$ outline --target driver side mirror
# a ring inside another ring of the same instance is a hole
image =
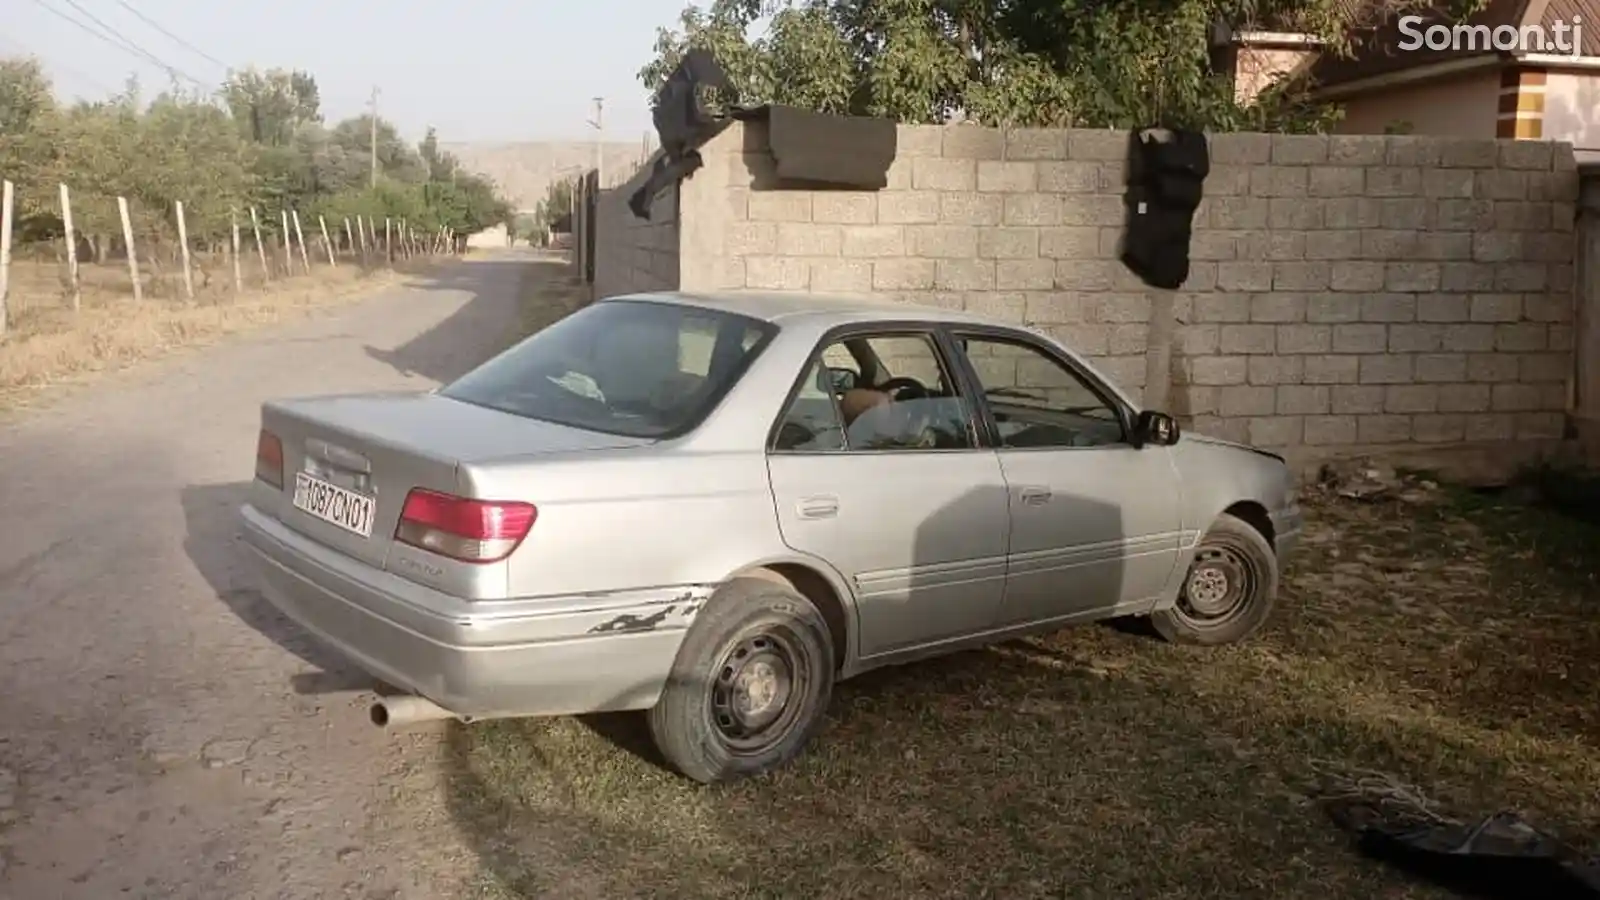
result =
[[[857,383],[857,374],[850,369],[838,367],[827,367],[827,376],[834,392],[839,393],[853,389]]]
[[[1147,445],[1162,446],[1171,446],[1179,441],[1180,429],[1175,419],[1170,415],[1152,410],[1143,410],[1136,416],[1133,429],[1135,446],[1142,447]]]

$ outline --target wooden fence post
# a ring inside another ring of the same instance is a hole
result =
[[[308,276],[311,272],[311,268],[300,219],[296,210],[291,213],[295,234],[299,242],[300,248],[300,254],[305,271]]]
[[[354,254],[355,250],[355,240],[350,218],[345,216],[344,222],[347,247],[350,253]]]
[[[384,246],[387,263],[391,266],[394,261],[393,248],[391,234],[391,218],[386,216],[385,221]]]
[[[126,246],[129,272],[132,281],[133,295],[136,302],[142,301],[143,295],[132,226],[128,203],[125,197],[119,196],[118,201],[119,212]]]
[[[175,210],[179,237],[183,279],[186,297],[191,302],[194,298],[194,291],[192,279],[190,249],[188,243],[188,236],[183,205],[181,201],[175,201]]]
[[[362,217],[359,215],[355,217],[356,227],[356,231],[359,242],[361,263],[364,267],[371,265],[368,256],[368,240],[365,225]]]
[[[263,283],[271,282],[271,274],[268,265],[261,234],[259,220],[256,207],[252,206],[250,210],[250,215],[257,253],[263,275]]]
[[[76,241],[77,237],[74,226],[71,208],[69,189],[68,184],[60,183],[59,188],[60,202],[64,232],[65,247],[67,255],[69,286],[71,293],[71,305],[74,312],[79,312],[81,307],[81,294],[80,275]]]
[[[319,225],[323,242],[328,256],[328,260],[331,268],[337,268],[333,245],[330,239],[324,216],[319,215]]]
[[[284,254],[285,270],[285,277],[293,277],[292,256],[292,240],[289,230],[289,218],[287,210],[281,210],[281,222],[280,226],[281,248]]]
[[[232,264],[236,293],[242,293],[243,287],[242,273],[240,232],[236,208],[230,211]]]
[[[14,205],[14,187],[12,181],[4,180],[0,185],[0,338],[4,337],[8,324],[9,273],[10,269]]]

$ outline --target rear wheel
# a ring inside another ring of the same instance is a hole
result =
[[[1279,580],[1278,563],[1273,547],[1255,527],[1231,514],[1222,514],[1202,540],[1184,581],[1176,606],[1151,615],[1151,624],[1162,637],[1172,642],[1201,645],[1220,645],[1241,641],[1258,631],[1268,618],[1275,603]]]
[[[834,685],[833,650],[826,622],[810,601],[787,586],[762,579],[735,579],[716,593],[700,614],[681,647],[660,700],[647,714],[652,737],[668,763],[687,777],[706,784],[762,773],[789,761],[798,754],[820,726]]]

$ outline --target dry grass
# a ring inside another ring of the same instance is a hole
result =
[[[13,264],[9,302],[10,328],[0,347],[0,408],[21,406],[37,398],[41,389],[162,355],[179,348],[205,343],[240,331],[300,317],[325,306],[350,299],[395,282],[400,274],[385,270],[365,272],[351,260],[342,261],[337,269],[313,264],[312,272],[261,284],[257,265],[247,267],[244,293],[234,293],[231,269],[211,264],[209,282],[196,276],[196,300],[184,300],[180,281],[172,274],[143,273],[144,300],[135,303],[126,267],[121,263],[82,266],[82,304],[75,314],[62,285],[61,268],[52,263],[18,260]]]
[[[1244,646],[1212,651],[1173,647],[1125,629],[1095,626],[865,676],[839,688],[828,726],[810,752],[784,772],[746,783],[704,790],[649,763],[636,716],[493,723],[452,730],[450,754],[452,814],[481,851],[483,897],[1111,897],[1446,897],[1358,857],[1313,801],[1325,772],[1371,770],[1412,783],[1466,818],[1512,807],[1567,838],[1600,850],[1600,581],[1600,528],[1505,500],[1445,492],[1433,503],[1315,501],[1305,546],[1292,562],[1279,614],[1267,632]]]

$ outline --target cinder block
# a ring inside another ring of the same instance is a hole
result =
[[[825,191],[814,193],[812,203],[812,221],[819,223],[842,224],[872,224],[876,221],[877,199],[875,194],[866,192]]]
[[[1246,195],[1250,193],[1251,173],[1252,167],[1244,165],[1219,164],[1213,159],[1210,173],[1205,182],[1204,188],[1206,196],[1211,198]]]
[[[1481,262],[1505,262],[1518,260],[1524,258],[1523,234],[1512,232],[1475,233],[1474,240],[1473,260]]]
[[[1304,363],[1304,379],[1306,383],[1317,384],[1351,384],[1357,382],[1359,375],[1359,357],[1351,355],[1312,355],[1306,357]]]
[[[1523,297],[1523,315],[1530,321],[1549,323],[1565,323],[1573,320],[1575,313],[1574,298],[1569,294],[1534,293]]]
[[[1038,250],[1041,256],[1059,259],[1096,259],[1101,257],[1101,234],[1099,228],[1088,226],[1061,226],[1036,229]]]
[[[1454,138],[1439,139],[1440,153],[1439,165],[1448,168],[1474,168],[1479,169],[1492,168],[1498,165],[1498,147],[1495,141],[1484,139]]]
[[[1310,295],[1307,302],[1307,320],[1314,323],[1344,323],[1360,321],[1361,311],[1361,300],[1359,296],[1349,293],[1326,293]]]
[[[1276,348],[1276,329],[1270,325],[1231,324],[1222,326],[1220,340],[1221,352],[1225,354],[1272,354]]]
[[[1005,136],[999,129],[965,124],[946,126],[942,135],[942,155],[946,157],[982,160],[996,160],[1005,157]]]
[[[966,258],[962,259],[937,259],[936,264],[935,286],[938,290],[959,291],[980,291],[996,289],[996,263],[991,260]]]
[[[855,259],[808,259],[810,290],[822,292],[869,292],[873,286],[872,262]]]
[[[1303,428],[1303,419],[1298,416],[1263,416],[1249,418],[1249,439],[1252,446],[1282,448],[1302,444]]]
[[[1263,229],[1268,227],[1272,198],[1240,196],[1238,197],[1217,197],[1210,201],[1208,222],[1212,228],[1231,230]]]
[[[877,220],[880,224],[932,224],[940,221],[941,193],[930,191],[884,191],[877,194],[878,203]]]
[[[1526,200],[1529,195],[1529,180],[1527,172],[1504,169],[1491,169],[1478,172],[1474,184],[1474,193],[1476,198],[1490,200]],[[1527,142],[1533,144],[1543,142]]]
[[[1519,379],[1524,382],[1565,382],[1571,373],[1573,367],[1570,355],[1558,352],[1540,352],[1519,355]]]
[[[1550,325],[1548,331],[1549,349],[1553,351],[1571,351],[1573,347],[1573,327],[1569,325]]]
[[[1028,291],[1023,294],[1025,300],[1024,321],[1035,323],[1076,323],[1085,321],[1082,296],[1074,293],[1045,291]],[[1053,282],[1053,266],[1050,266],[1046,277]],[[1007,262],[999,262],[997,266],[997,272],[1006,266]]]
[[[1330,389],[1330,408],[1334,414],[1373,414],[1382,412],[1385,398],[1385,389],[1381,386],[1336,385]]]
[[[1308,168],[1298,167],[1254,166],[1250,170],[1250,195],[1258,197],[1307,197],[1309,189]]]
[[[1362,234],[1358,231],[1333,231],[1329,230],[1307,235],[1304,257],[1309,261],[1341,261],[1360,259],[1363,254]],[[1470,255],[1470,242],[1466,248]]]
[[[1523,299],[1520,294],[1510,293],[1475,294],[1470,297],[1470,310],[1469,317],[1471,322],[1515,322],[1522,319]]]
[[[1275,165],[1300,166],[1318,165],[1328,162],[1329,142],[1326,135],[1286,134],[1272,134],[1271,139],[1271,163]]]
[[[1278,354],[1320,354],[1329,352],[1331,348],[1332,327],[1328,325],[1306,324],[1287,324],[1277,326],[1276,346]]]
[[[1059,200],[1059,225],[1122,226],[1127,218],[1126,208],[1121,197],[1103,195],[1063,195]]]
[[[1331,264],[1330,273],[1330,288],[1336,292],[1367,292],[1384,290],[1386,271],[1385,264],[1381,262],[1355,261],[1336,261]]]
[[[1193,321],[1207,323],[1248,322],[1250,315],[1251,299],[1249,295],[1232,293],[1213,293],[1194,297],[1193,305]]]
[[[996,286],[997,290],[1050,291],[1056,285],[1056,265],[1054,260],[1046,259],[1004,259],[996,261]]]
[[[1383,135],[1333,135],[1329,137],[1328,159],[1329,163],[1344,166],[1371,166],[1384,164],[1386,156],[1387,140]]]
[[[1541,406],[1541,391],[1537,385],[1527,384],[1497,384],[1492,387],[1491,396],[1491,409],[1498,412],[1513,412],[1538,410]]]
[[[1429,168],[1423,170],[1422,183],[1422,196],[1435,199],[1444,198],[1457,198],[1470,199],[1474,192],[1474,172],[1469,169]]]
[[[1419,295],[1416,299],[1416,318],[1418,322],[1441,323],[1468,322],[1468,299],[1465,295],[1453,294],[1427,293]]]
[[[1307,416],[1304,420],[1304,444],[1317,446],[1353,444],[1357,435],[1356,417],[1347,415]]]
[[[1331,274],[1331,264],[1326,262],[1274,262],[1273,267],[1273,290],[1308,292],[1326,291],[1330,288]]]
[[[1436,385],[1391,385],[1385,389],[1384,411],[1390,413],[1427,413],[1436,411],[1438,406],[1438,389]]]
[[[1113,290],[1119,282],[1126,269],[1119,262],[1090,260],[1058,260],[1055,266],[1055,285],[1058,289],[1091,292],[1103,292]]]
[[[1433,444],[1458,442],[1464,439],[1466,416],[1458,414],[1433,413],[1413,416],[1413,438],[1416,442]]]
[[[1321,230],[1324,226],[1324,201],[1316,198],[1269,198],[1269,216],[1268,227],[1273,229],[1300,230]]]
[[[1378,200],[1364,197],[1328,198],[1324,205],[1324,218],[1326,227],[1330,229],[1367,229],[1379,227],[1381,223],[1382,207]]]
[[[1547,336],[1548,330],[1547,326],[1541,323],[1511,323],[1495,325],[1495,349],[1500,352],[1521,353],[1547,350],[1548,346]]]
[[[1241,385],[1230,385],[1221,388],[1218,394],[1218,413],[1225,417],[1262,416],[1274,414],[1276,406],[1276,388],[1271,386]]]
[[[1118,294],[1104,294],[1093,297],[1089,302],[1093,309],[1092,320],[1104,323],[1138,323],[1142,325],[1149,322],[1151,310],[1150,299],[1147,294]]]
[[[1513,292],[1532,293],[1547,290],[1549,269],[1545,263],[1507,263],[1497,267],[1496,290],[1503,292]]]
[[[978,256],[978,241],[979,229],[969,225],[910,225],[905,228],[911,254],[922,257],[944,259],[957,258],[968,259]]]
[[[896,158],[935,157],[941,156],[945,132],[945,127],[934,125],[910,125],[902,124],[897,126]]]
[[[725,247],[728,254],[735,257],[759,255],[772,255],[776,253],[777,241],[777,228],[774,222],[736,222],[727,224],[725,234]]]
[[[938,214],[939,220],[947,224],[967,224],[985,226],[999,225],[1003,218],[1003,195],[959,192],[945,192],[936,195],[939,206]]]
[[[774,191],[750,191],[748,198],[748,215],[750,220],[756,222],[810,222],[812,218],[812,193],[807,191],[772,190]]]
[[[1371,415],[1358,417],[1358,442],[1365,444],[1385,444],[1410,442],[1412,438],[1412,417],[1405,415]]]
[[[977,190],[987,192],[1030,192],[1038,189],[1038,166],[1031,162],[979,161],[977,165]]]
[[[1039,162],[1036,167],[1037,190],[1048,193],[1075,194],[1097,193],[1100,189],[1101,172],[1099,164],[1092,162],[1069,161],[1067,162]]]
[[[777,252],[781,255],[823,257],[840,255],[842,246],[842,228],[837,225],[821,225],[809,223],[780,222],[777,231]]]
[[[1191,376],[1194,384],[1220,386],[1243,385],[1248,379],[1248,359],[1242,356],[1206,356],[1193,358]]]
[[[977,162],[972,159],[954,159],[937,157],[913,159],[912,178],[913,189],[919,191],[969,191],[977,189]]]
[[[1128,154],[1129,138],[1127,133],[1119,129],[1073,129],[1068,132],[1068,151],[1070,157],[1077,160],[1118,161],[1126,159]]]
[[[1422,192],[1422,180],[1421,169],[1413,167],[1373,167],[1365,169],[1366,195],[1373,198],[1394,197],[1419,197]]]
[[[1175,352],[1184,357],[1215,355],[1220,347],[1220,326],[1212,324],[1180,324],[1175,334]]]
[[[1460,352],[1481,352],[1493,350],[1494,326],[1489,324],[1452,324],[1446,326],[1443,338],[1443,349],[1447,351]]]
[[[990,317],[1001,321],[1022,324],[1024,320],[1026,305],[1026,295],[1018,292],[979,291],[967,293],[964,297],[963,309],[969,312]]]
[[[1323,385],[1282,385],[1277,388],[1277,412],[1286,415],[1326,415],[1331,409],[1331,388]]]
[[[1273,355],[1258,355],[1249,357],[1248,380],[1250,384],[1265,385],[1299,384],[1304,380],[1303,358],[1295,356]]]
[[[1004,194],[1002,222],[1007,225],[1018,226],[1050,226],[1062,224],[1062,202],[1060,197],[1052,194],[1034,193],[1030,194]]]
[[[1413,359],[1410,355],[1397,355],[1382,354],[1361,356],[1359,378],[1361,384],[1392,384],[1409,383],[1414,380]]]
[[[1247,262],[1219,262],[1217,266],[1217,289],[1226,292],[1265,292],[1273,289],[1273,267],[1272,263]]]
[[[1432,232],[1417,235],[1417,259],[1439,261],[1463,261],[1472,259],[1473,247],[1471,234],[1460,232]]]
[[[1434,228],[1445,231],[1481,231],[1493,228],[1495,224],[1495,201],[1482,199],[1441,199],[1435,202]]]
[[[908,249],[904,227],[896,225],[841,226],[841,248],[844,256],[880,258],[905,256]]]
[[[1490,386],[1481,384],[1446,384],[1439,387],[1439,411],[1445,413],[1456,412],[1460,413],[1483,412],[1489,409],[1491,400]]]
[[[1304,321],[1307,309],[1307,298],[1304,294],[1282,293],[1265,293],[1251,296],[1251,321],[1263,323],[1287,323]]]
[[[1553,144],[1545,141],[1500,140],[1499,145],[1498,162],[1502,168],[1518,170],[1535,170],[1550,171],[1553,167]]]
[[[1519,375],[1519,366],[1515,356],[1507,353],[1486,352],[1469,354],[1467,358],[1467,381],[1477,383],[1508,383],[1517,382]]]
[[[1385,165],[1392,167],[1436,167],[1440,164],[1441,151],[1438,141],[1431,136],[1388,135]]]
[[[1362,296],[1362,321],[1390,323],[1397,322],[1411,322],[1415,320],[1416,299],[1413,295],[1402,293],[1379,293]]]
[[[1369,229],[1362,231],[1362,257],[1373,260],[1414,260],[1419,256],[1420,234],[1412,230]]]
[[[1515,415],[1503,413],[1488,413],[1480,415],[1470,415],[1466,417],[1465,439],[1469,441],[1504,441],[1513,439],[1515,432]]]
[[[1030,227],[986,227],[978,230],[978,256],[988,258],[1014,259],[1037,258],[1040,254],[1040,234],[1038,229]]]
[[[1542,231],[1546,229],[1550,220],[1549,203],[1518,200],[1492,201],[1493,225],[1496,230],[1511,231]]]
[[[1365,173],[1361,167],[1344,165],[1314,166],[1309,170],[1308,196],[1326,198],[1359,197],[1365,193]]]
[[[936,269],[936,261],[929,259],[897,258],[875,259],[873,269],[873,290],[903,291],[908,290],[931,290],[935,287]]]
[[[1273,147],[1272,135],[1258,133],[1238,132],[1236,133],[1217,133],[1209,136],[1209,153],[1213,163],[1223,165],[1263,165],[1272,161]]]
[[[806,290],[809,286],[810,269],[805,260],[789,257],[749,256],[745,258],[745,287],[755,289],[790,290]]]
[[[1335,353],[1370,354],[1384,352],[1387,348],[1387,326],[1379,324],[1341,324],[1332,326],[1332,348]]]
[[[1415,198],[1383,198],[1379,200],[1381,212],[1380,228],[1399,231],[1417,231],[1431,228],[1435,207],[1433,203]]]
[[[1439,351],[1442,347],[1444,326],[1439,324],[1393,324],[1388,329],[1388,348],[1390,352],[1403,353],[1430,353]]]
[[[1461,382],[1466,379],[1466,355],[1458,353],[1419,353],[1414,360],[1414,380],[1419,383],[1450,383]]]
[[[1068,158],[1068,131],[1062,129],[1014,128],[1005,131],[1005,158],[1009,160],[1058,160]]]
[[[1516,439],[1521,440],[1557,440],[1565,435],[1565,418],[1562,414],[1554,412],[1519,413],[1516,417]]]
[[[1287,262],[1305,260],[1308,233],[1299,231],[1242,231],[1237,241],[1238,256],[1240,260]]]

